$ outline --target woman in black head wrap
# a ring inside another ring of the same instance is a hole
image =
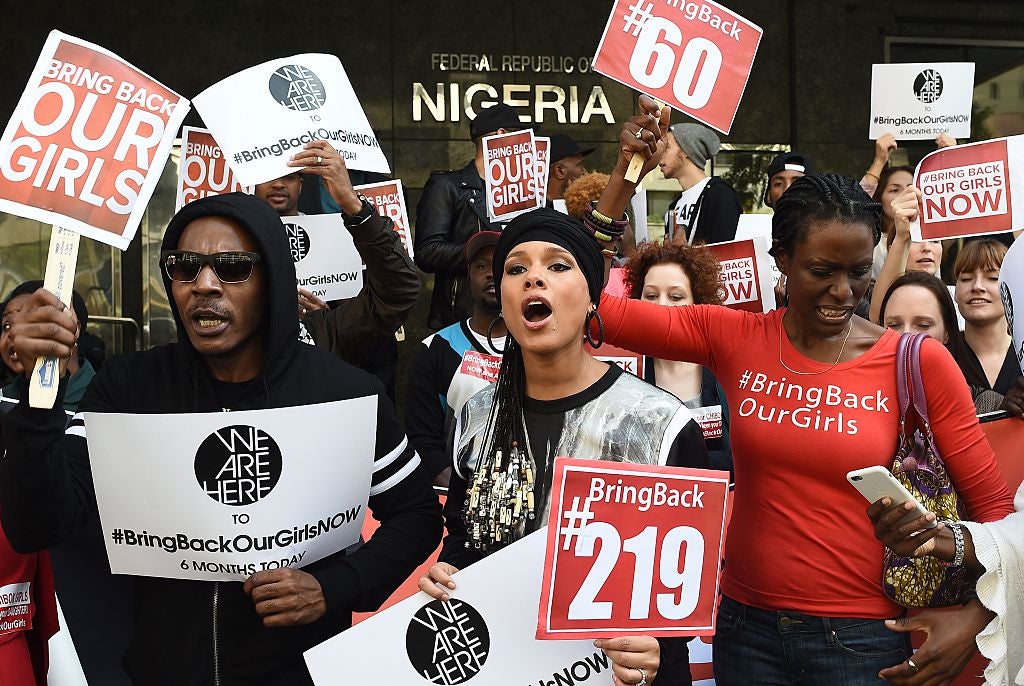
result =
[[[547,524],[553,459],[559,456],[706,468],[707,456],[701,430],[677,398],[589,355],[584,346],[585,334],[593,318],[598,339],[590,342],[596,348],[601,342],[598,307],[603,283],[603,258],[598,243],[579,221],[547,208],[519,216],[507,226],[494,251],[494,276],[509,337],[496,383],[473,396],[464,406],[453,440],[454,466],[445,513],[449,533],[438,562],[420,581],[420,588],[438,598],[447,599],[451,573]],[[619,684],[649,683],[660,670],[662,683],[685,684],[690,682],[685,641],[634,637],[626,640],[626,649],[607,649]],[[623,648],[620,639],[610,639],[598,644]]]

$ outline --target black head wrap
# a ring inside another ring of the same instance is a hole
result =
[[[587,282],[591,300],[596,307],[599,303],[604,281],[604,262],[600,246],[591,233],[576,219],[549,208],[541,208],[520,215],[513,219],[504,230],[496,245],[493,257],[493,271],[496,291],[500,294],[501,280],[504,274],[504,263],[509,253],[519,244],[532,241],[548,242],[562,247],[574,257]]]

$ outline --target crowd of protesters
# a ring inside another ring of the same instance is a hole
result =
[[[762,203],[773,211],[771,253],[780,271],[780,307],[763,315],[722,306],[719,264],[706,245],[734,239],[742,207],[728,181],[705,172],[722,143],[713,131],[695,122],[669,125],[668,112],[641,97],[640,113],[623,123],[616,165],[603,173],[586,173],[587,149],[563,133],[552,137],[547,206],[503,224],[488,218],[484,195],[482,137],[523,128],[515,109],[502,103],[482,111],[469,126],[476,154],[464,168],[431,174],[416,210],[415,265],[434,277],[428,324],[434,333],[414,346],[404,396],[404,427],[394,411],[395,332],[408,318],[419,293],[419,276],[390,221],[356,192],[342,156],[326,141],[312,141],[289,162],[300,172],[257,186],[255,196],[236,193],[196,200],[174,215],[163,238],[162,268],[179,336],[176,344],[106,360],[86,355],[87,313],[80,298],[63,304],[34,281],[18,286],[1,301],[0,357],[9,374],[0,414],[0,585],[31,583],[33,620],[24,631],[0,631],[0,684],[45,684],[47,639],[57,630],[54,584],[87,678],[94,684],[309,684],[301,653],[351,625],[351,612],[373,610],[437,547],[443,522],[448,531],[438,562],[418,581],[421,589],[442,600],[458,595],[451,574],[547,523],[553,459],[560,455],[729,470],[736,484],[714,646],[716,681],[724,686],[765,683],[949,684],[981,645],[992,683],[1024,683],[1021,515],[975,415],[991,410],[1024,417],[1024,384],[998,290],[1009,234],[947,244],[909,239],[921,200],[910,167],[889,166],[893,137],[878,139],[874,160],[858,181],[836,173],[816,173],[807,154],[783,151],[768,166]],[[363,545],[301,568],[258,573],[241,583],[115,577],[106,570],[82,412],[179,413],[287,407],[364,396],[379,398],[369,505],[382,527]],[[935,438],[971,522],[963,527],[906,525],[901,503],[879,501],[869,509],[843,479],[848,470],[890,463],[898,440],[898,413],[864,408],[848,412],[840,430],[812,429],[782,419],[802,406],[799,398],[765,402],[755,414],[736,412],[744,373],[835,385],[852,394],[895,396],[898,333],[927,332],[920,356]],[[365,286],[356,298],[328,304],[296,286],[280,218],[296,214],[301,185],[314,183],[321,210],[338,212],[366,266]],[[964,565],[979,584],[955,611],[903,621],[907,611],[882,594],[880,573],[885,546],[904,554],[934,557]],[[602,640],[618,684],[690,684],[686,641],[636,637]],[[665,213],[665,239],[637,244],[626,208],[636,189],[624,173],[633,154],[679,183],[681,192]],[[40,356],[59,357],[63,379],[54,410],[28,407],[26,373]],[[646,357],[644,380],[597,360],[586,351],[604,341]],[[691,411],[719,406],[723,433],[706,440]],[[626,267],[625,298],[602,292],[610,265]],[[507,490],[497,508],[486,509],[471,495],[500,481]],[[952,294],[940,277],[943,258],[954,252]],[[929,634],[918,653],[911,652],[907,627]],[[450,488],[443,514],[431,485]]]

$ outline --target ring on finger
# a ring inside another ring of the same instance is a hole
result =
[[[639,128],[635,134],[634,134],[637,139],[642,139],[643,131],[644,133],[644,128],[640,127],[642,128]]]
[[[316,166],[321,166],[323,158],[322,157],[318,155],[316,158]]]
[[[919,667],[915,664],[913,660],[908,658],[907,661],[908,666],[912,669],[915,674],[920,671],[920,667]]]
[[[646,675],[645,671],[639,667],[635,667],[636,670],[639,671],[641,676],[640,681],[636,682],[636,686],[647,686],[647,682]]]

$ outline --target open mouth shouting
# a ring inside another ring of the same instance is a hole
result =
[[[522,310],[524,323],[527,329],[535,331],[544,327],[552,315],[552,310],[549,302],[544,297],[537,295],[528,297],[523,303]]]

